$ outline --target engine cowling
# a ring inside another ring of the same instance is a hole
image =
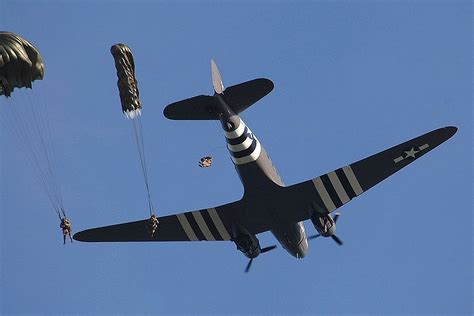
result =
[[[325,215],[323,215],[317,214],[319,215],[314,215],[310,218],[315,228],[321,236],[325,237],[329,237],[335,235],[336,229],[335,221],[334,220],[329,214]]]
[[[241,251],[246,257],[251,259],[255,258],[260,254],[261,250],[259,242],[256,236],[246,233],[239,233],[233,240],[237,247],[237,249]]]

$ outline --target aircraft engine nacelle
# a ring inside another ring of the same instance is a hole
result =
[[[251,259],[255,258],[260,254],[261,250],[259,242],[256,236],[246,233],[240,233],[232,240],[236,243],[237,249],[244,253],[245,256]]]
[[[326,215],[316,214],[318,215],[312,215],[311,220],[315,228],[321,236],[325,237],[329,237],[336,234],[335,233],[336,227],[334,219],[328,214]]]

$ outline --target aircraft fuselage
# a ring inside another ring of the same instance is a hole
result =
[[[219,95],[215,96],[220,99],[222,105],[225,109],[220,117],[220,119],[225,135],[229,152],[238,174],[245,189],[244,199],[260,201],[260,207],[268,208],[266,211],[271,214],[273,205],[271,200],[278,195],[278,189],[284,187],[283,182],[262,145],[246,124],[242,121],[240,117],[231,111],[222,100]],[[271,232],[284,248],[293,256],[297,258],[304,258],[307,252],[308,245],[303,222],[289,223],[282,221],[280,223],[276,217],[272,223]],[[268,203],[261,202],[265,198],[269,199]],[[288,212],[292,212],[289,208]]]

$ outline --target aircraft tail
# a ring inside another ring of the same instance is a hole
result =
[[[173,103],[167,106],[164,110],[164,114],[168,119],[179,120],[215,120],[219,119],[218,115],[220,107],[220,102],[224,102],[235,114],[239,114],[252,105],[271,92],[274,86],[271,80],[263,78],[256,79],[225,88],[224,87],[220,73],[215,62],[211,59],[211,71],[214,90],[214,96],[201,95]]]

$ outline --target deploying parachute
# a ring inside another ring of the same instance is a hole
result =
[[[150,234],[153,235],[156,229],[154,219],[155,217],[153,213],[154,209],[151,196],[147,168],[144,143],[143,130],[141,119],[141,112],[142,108],[139,96],[138,83],[135,74],[135,64],[131,49],[126,44],[116,44],[111,47],[111,52],[114,58],[118,79],[117,84],[119,91],[120,99],[122,107],[122,111],[128,119],[132,119],[140,163],[145,183],[146,191],[148,199],[151,227],[155,227],[154,229],[150,229]]]
[[[0,95],[4,95],[9,98],[14,89],[23,87],[32,88],[32,81],[39,79],[43,79],[44,71],[44,65],[42,61],[42,58],[37,49],[29,42],[23,38],[11,32],[0,32]]]
[[[133,56],[130,48],[124,44],[116,44],[111,47],[111,52],[114,58],[118,79],[117,85],[119,89],[121,103],[123,112],[127,117],[132,119],[141,114],[141,103],[139,97],[138,83],[135,76],[135,66]]]

